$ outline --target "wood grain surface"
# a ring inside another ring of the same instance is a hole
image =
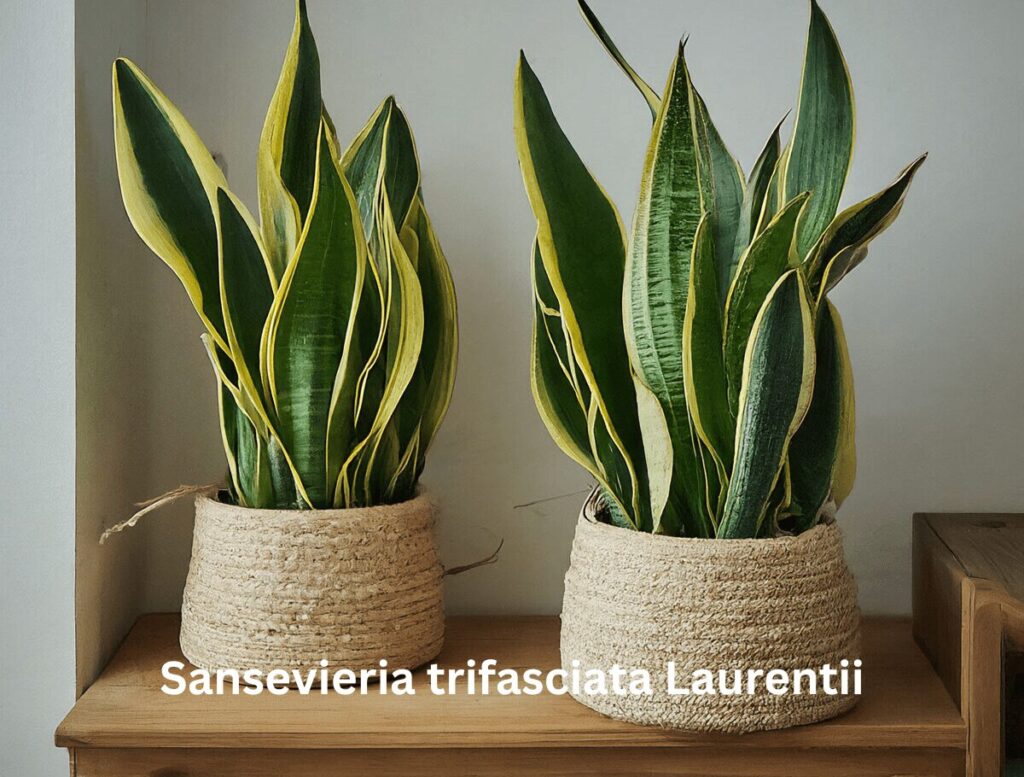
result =
[[[699,747],[684,751],[669,747],[587,748],[516,748],[397,750],[135,749],[91,749],[79,751],[73,777],[365,777],[523,777],[754,777],[962,777],[965,771],[963,751],[926,749],[900,750],[879,749],[805,750],[798,748],[748,748]]]
[[[913,520],[913,573],[912,580],[913,634],[922,650],[932,663],[953,699],[959,706],[961,699],[962,580],[967,576],[960,562],[931,526],[930,515],[917,514]]]
[[[1013,599],[1024,602],[1024,522],[1024,514],[1009,514],[990,513],[986,514],[924,514],[920,517],[927,522],[970,577],[988,580],[1001,585]]]

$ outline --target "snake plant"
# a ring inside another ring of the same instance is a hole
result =
[[[776,126],[747,177],[730,154],[689,74],[681,42],[661,97],[628,64],[592,11],[580,0],[581,12],[602,44],[646,100],[654,120],[632,227],[628,238],[614,204],[583,163],[559,125],[537,76],[521,54],[515,77],[515,135],[525,186],[538,226],[532,254],[535,319],[532,352],[532,385],[537,407],[555,443],[596,478],[609,521],[639,531],[704,538],[751,538],[806,530],[818,523],[829,500],[841,505],[853,485],[855,470],[853,385],[843,326],[828,293],[865,258],[868,243],[895,219],[924,156],[909,165],[882,191],[837,213],[854,145],[854,99],[848,71],[832,28],[817,3],[811,0],[805,60],[792,133],[784,148]]]
[[[134,63],[120,58],[113,65],[115,145],[124,208],[141,239],[177,274],[205,328],[202,337],[217,376],[222,437],[228,463],[231,496],[240,505],[252,507],[316,508],[366,506],[411,498],[428,449],[447,410],[454,382],[457,345],[456,302],[450,273],[424,205],[415,145],[405,114],[389,96],[343,153],[321,95],[319,58],[303,2],[298,1],[291,40],[261,136],[258,154],[259,225],[238,197],[185,117]]]

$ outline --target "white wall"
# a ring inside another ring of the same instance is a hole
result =
[[[133,513],[134,503],[216,470],[220,463],[215,405],[205,388],[202,355],[196,352],[197,341],[187,325],[189,309],[176,280],[136,237],[123,211],[116,174],[112,141],[111,64],[116,55],[129,56],[146,67],[147,4],[138,0],[78,0],[76,25],[77,97],[78,304],[77,535],[78,688],[92,682],[140,611],[178,609],[181,594],[165,581],[175,579],[187,563],[190,544],[164,540],[167,527],[191,526],[188,507],[182,504],[155,516],[137,530],[118,535],[102,547],[97,543],[102,530]]]
[[[847,53],[858,96],[859,138],[848,201],[872,194],[923,149],[932,152],[899,222],[835,296],[846,321],[858,387],[860,480],[841,517],[867,611],[909,611],[910,514],[919,510],[1021,510],[1024,418],[1020,387],[1024,381],[1020,199],[1024,105],[1018,32],[1024,25],[1024,3],[991,0],[982,6],[956,0],[904,0],[880,4],[866,0],[823,0]],[[428,464],[426,479],[444,498],[443,553],[448,563],[466,563],[506,539],[501,563],[449,581],[449,607],[454,612],[556,612],[584,475],[554,448],[535,413],[527,384],[530,307],[528,251],[535,227],[522,189],[512,141],[511,82],[517,50],[525,47],[574,143],[630,219],[649,125],[646,108],[592,39],[571,2],[310,0],[310,15],[320,43],[326,98],[341,135],[352,136],[380,99],[393,91],[411,116],[425,173],[425,194],[460,293],[463,350],[456,399]],[[597,10],[641,72],[660,85],[681,34],[688,33],[691,70],[732,150],[749,166],[775,121],[793,105],[800,71],[806,11],[802,0],[651,0],[631,2],[594,1]],[[211,148],[226,155],[232,186],[254,206],[256,142],[291,28],[291,5],[277,0],[161,0],[147,6],[148,71],[192,121]],[[199,328],[169,273],[160,268],[149,296],[150,350],[136,353],[150,377],[135,398],[145,422],[151,490],[217,478],[221,471],[215,431],[213,385],[196,340]],[[189,550],[189,521],[179,513],[136,528],[148,547],[141,606],[161,609],[178,602]]]
[[[0,103],[4,106],[0,129],[0,227],[4,238],[0,308],[0,489],[4,504],[0,533],[0,774],[36,777],[67,772],[67,754],[53,747],[53,730],[74,701],[74,360],[75,344],[74,6],[72,0],[39,0],[33,3],[4,4],[0,36]]]

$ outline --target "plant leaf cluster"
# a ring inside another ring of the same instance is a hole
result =
[[[526,191],[538,224],[532,258],[535,318],[531,375],[537,409],[557,445],[597,479],[610,522],[636,530],[689,537],[748,538],[803,531],[817,523],[828,500],[841,504],[852,488],[855,471],[853,382],[843,326],[828,293],[866,257],[868,243],[894,221],[923,156],[909,165],[881,192],[838,213],[854,145],[854,99],[848,69],[832,28],[818,4],[812,0],[804,65],[791,136],[783,147],[777,125],[747,176],[728,150],[692,80],[681,43],[661,96],[630,66],[585,1],[578,0],[584,17],[602,44],[645,99],[654,118],[632,228],[627,234],[613,202],[588,170],[557,121],[541,83],[523,55],[515,76],[515,135]]]
[[[292,37],[266,119],[258,151],[259,224],[231,189],[206,147],[180,111],[132,61],[118,58],[113,67],[115,150],[124,206],[140,238],[176,273],[204,326],[203,340],[218,380],[221,429],[232,497],[242,506],[266,508],[342,508],[404,501],[413,495],[428,449],[447,411],[454,383],[457,354],[456,300],[451,275],[424,204],[415,144],[407,118],[391,96],[383,101],[347,149],[342,151],[321,94],[319,58],[303,0],[298,0]]]

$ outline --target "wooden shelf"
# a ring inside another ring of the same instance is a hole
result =
[[[256,696],[169,696],[162,693],[160,667],[167,660],[182,660],[177,642],[178,616],[160,614],[141,617],[102,676],[86,691],[56,731],[56,744],[71,751],[73,773],[84,777],[169,774],[205,777],[290,775],[395,774],[536,774],[817,775],[963,774],[966,728],[951,698],[913,640],[907,619],[866,619],[864,626],[864,696],[856,709],[844,716],[818,725],[739,736],[678,733],[608,720],[564,696],[435,696],[429,692],[424,673],[417,673],[417,696],[260,695]],[[501,667],[548,669],[558,664],[558,619],[553,617],[451,618],[440,665],[463,668],[467,659],[495,658]]]
[[[1019,697],[1007,696],[1006,654],[1024,654],[1024,514],[919,514],[914,517],[913,563],[914,635],[937,670],[951,696],[957,701],[968,728],[968,773],[973,777],[1000,777],[1020,768],[1005,762],[1007,754],[1019,755],[1022,738]]]

